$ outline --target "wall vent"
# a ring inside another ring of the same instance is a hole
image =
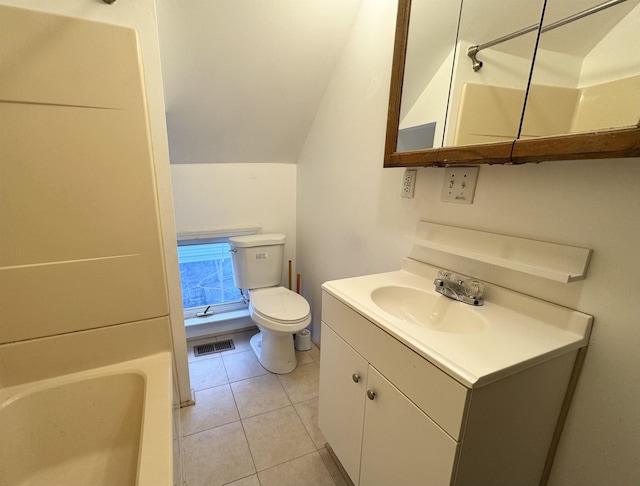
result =
[[[235,346],[232,340],[226,340],[222,341],[203,344],[194,346],[194,353],[196,357],[235,349]]]

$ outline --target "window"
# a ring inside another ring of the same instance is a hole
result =
[[[239,289],[235,287],[233,280],[230,246],[226,238],[208,238],[204,239],[186,239],[178,242],[178,256],[185,318],[190,318],[206,312],[206,315],[237,310],[247,306],[243,299]]]

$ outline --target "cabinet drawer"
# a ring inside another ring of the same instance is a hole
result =
[[[322,313],[322,320],[348,343],[405,395],[452,437],[456,440],[460,440],[469,393],[468,389],[386,332],[326,292],[323,292]]]

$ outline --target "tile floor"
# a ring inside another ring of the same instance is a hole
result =
[[[193,353],[193,345],[212,342],[212,338],[189,341],[189,365],[192,387],[195,391],[196,406],[181,409],[185,486],[276,486],[340,486],[347,485],[325,447],[326,441],[317,427],[317,413],[320,353],[317,347],[305,352],[297,352],[298,366],[292,373],[285,375],[273,374],[262,368],[250,347],[249,339],[258,329],[219,336],[215,340],[234,339],[235,350],[197,357]]]

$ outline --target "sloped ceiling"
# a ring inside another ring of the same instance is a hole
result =
[[[314,118],[317,108],[357,13],[361,0],[156,0],[171,163],[269,162],[295,163]]]

